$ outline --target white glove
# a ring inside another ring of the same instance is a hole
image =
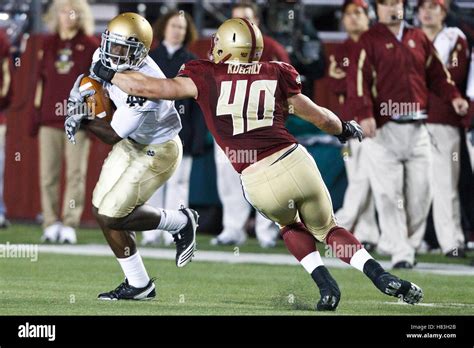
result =
[[[67,105],[67,114],[66,119],[64,124],[65,130],[67,136],[69,141],[74,144],[76,143],[75,139],[75,135],[79,129],[81,124],[82,120],[89,116],[89,109],[85,100],[88,97],[96,93],[94,90],[90,90],[80,91],[80,83],[84,75],[80,74],[76,80],[70,92]]]

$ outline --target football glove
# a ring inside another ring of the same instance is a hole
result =
[[[71,143],[76,144],[75,135],[79,129],[82,120],[89,117],[89,110],[86,102],[85,101],[86,98],[93,95],[96,92],[93,90],[88,90],[80,91],[80,83],[84,75],[80,74],[76,80],[70,92],[67,104],[67,113],[64,125],[66,134],[68,139]]]
[[[360,125],[355,121],[345,122],[347,121],[341,121],[342,123],[342,127],[343,129],[341,134],[337,135],[336,136],[342,144],[346,143],[348,139],[356,139],[356,138],[361,142],[363,138],[363,131]]]

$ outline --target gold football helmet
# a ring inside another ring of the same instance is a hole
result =
[[[263,37],[261,31],[255,24],[244,18],[234,18],[226,21],[219,27],[213,39],[211,50],[212,56],[215,63],[234,61],[242,63],[249,63],[259,61],[261,57],[263,49]]]
[[[120,14],[111,20],[108,24],[107,28],[103,34],[100,48],[102,64],[118,72],[120,72],[138,67],[148,54],[153,38],[153,32],[150,23],[143,17],[135,13],[128,12]]]

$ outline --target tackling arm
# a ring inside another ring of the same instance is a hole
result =
[[[328,134],[339,135],[342,133],[343,129],[341,120],[330,110],[319,106],[313,102],[306,96],[300,93],[288,98],[288,102],[290,106],[290,113],[293,113],[299,117],[311,123]]]
[[[177,100],[191,98],[197,98],[198,94],[197,88],[192,79],[184,77],[178,77],[171,79],[160,79],[144,75],[138,72],[128,72],[126,73],[116,73],[112,80],[112,83],[120,88],[121,90],[130,95],[144,97],[151,99]]]

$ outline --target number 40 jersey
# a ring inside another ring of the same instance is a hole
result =
[[[222,63],[216,64],[207,60],[194,60],[183,65],[178,75],[191,78],[197,87],[198,95],[196,99],[204,115],[207,126],[218,144],[230,160],[236,171],[240,173],[250,165],[276,152],[297,142],[284,126],[289,110],[287,99],[293,95],[301,93],[301,83],[299,74],[291,65],[280,62],[232,63]]]

